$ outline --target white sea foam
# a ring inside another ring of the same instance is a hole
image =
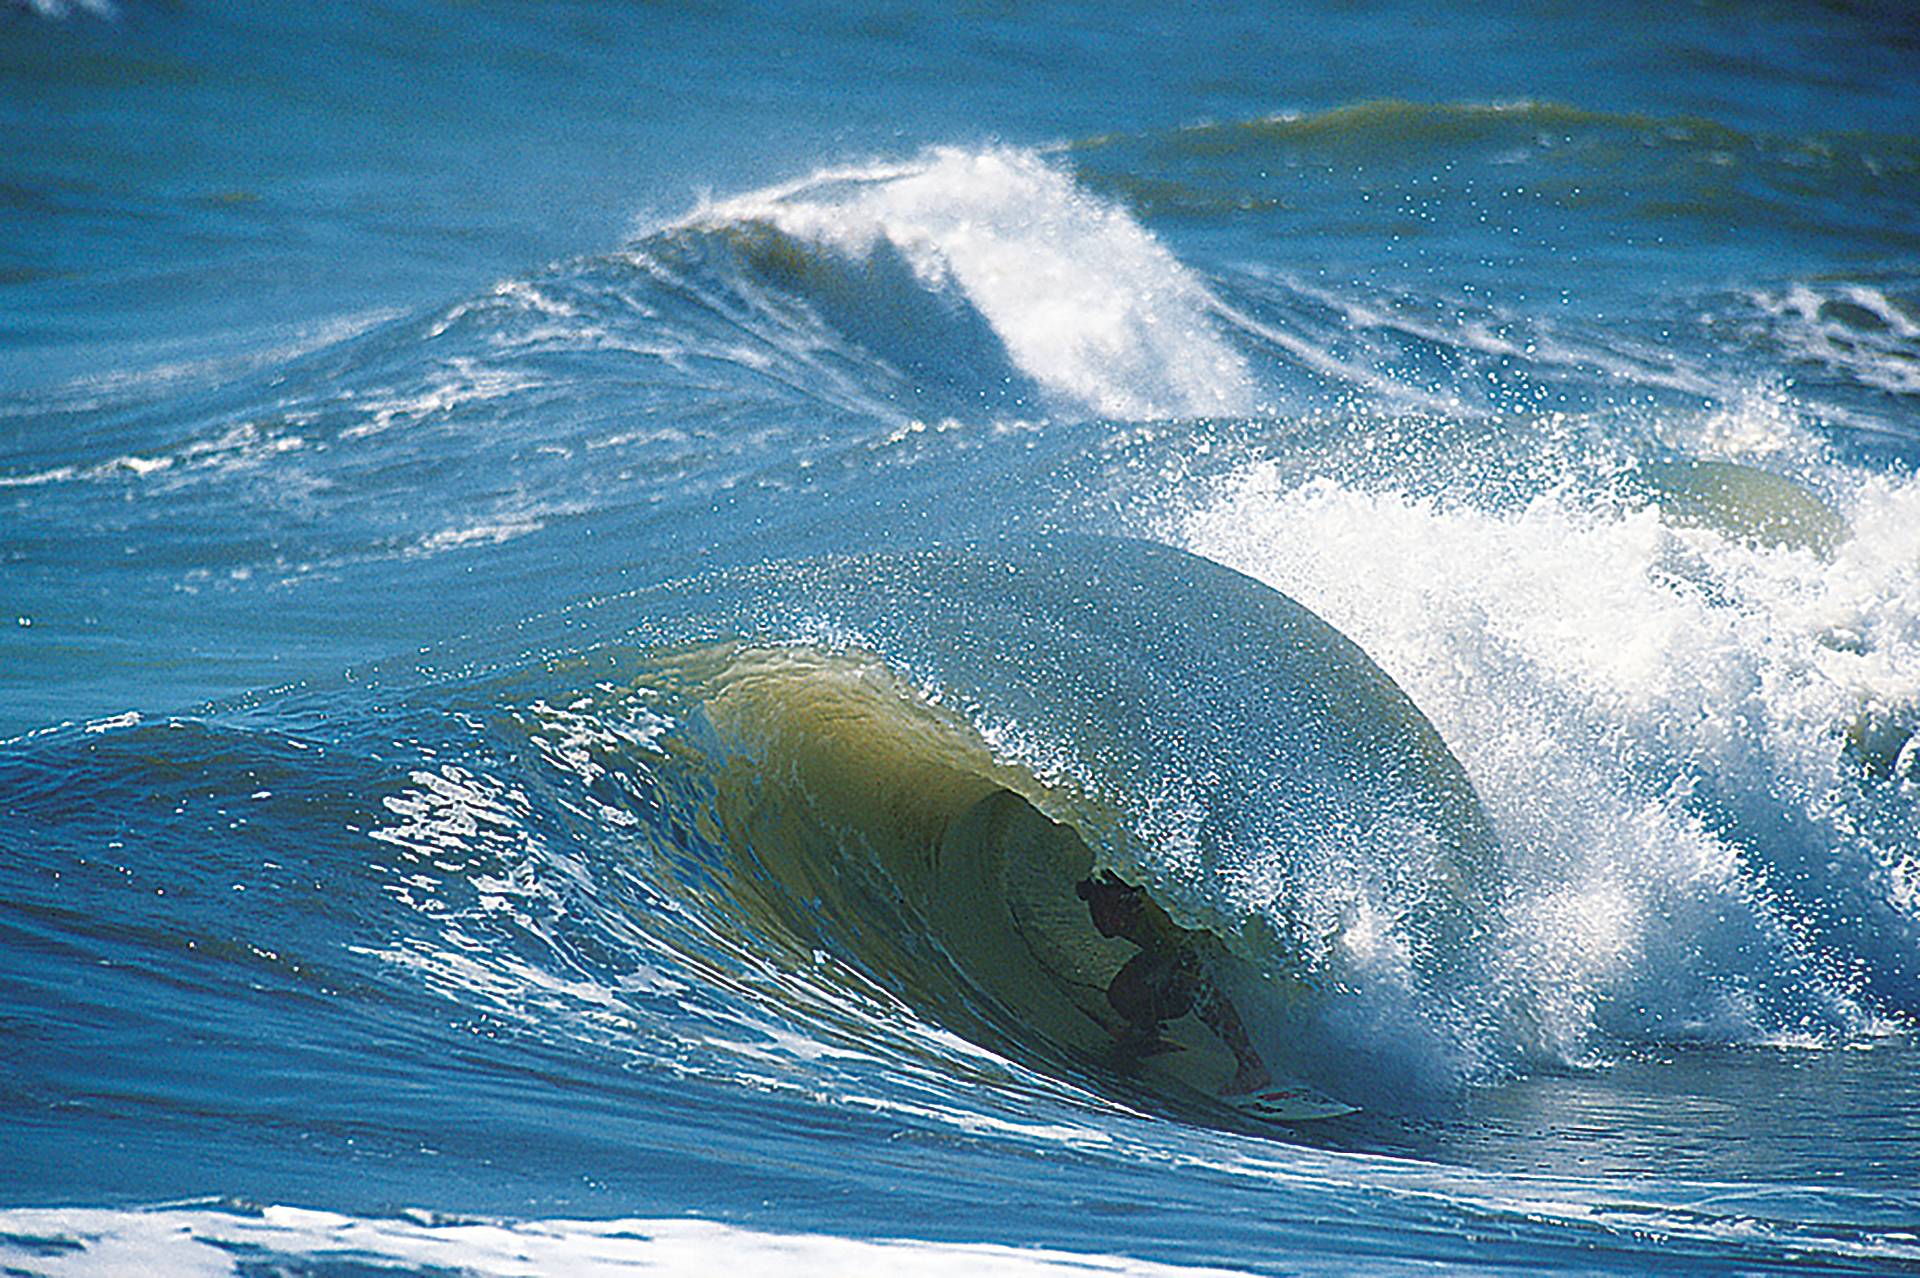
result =
[[[117,8],[108,0],[15,0],[18,4],[42,17],[52,19],[64,19],[78,12],[104,18],[111,18],[117,15]]]
[[[74,478],[80,473],[79,468],[69,465],[29,473],[10,475],[0,475],[0,488],[23,487],[35,487],[65,482]]]
[[[1920,318],[1905,304],[1878,288],[1859,283],[1818,285],[1797,283],[1779,291],[1758,291],[1751,299],[1769,318],[1772,333],[1790,356],[1816,363],[1867,385],[1902,394],[1920,394]]]
[[[485,364],[469,357],[457,356],[448,360],[427,387],[377,395],[364,400],[359,405],[367,420],[343,432],[342,439],[354,439],[387,431],[397,424],[411,425],[474,403],[518,397],[541,386],[541,381],[514,367]]]
[[[818,173],[805,182],[712,204],[693,218],[696,227],[764,223],[794,237],[855,258],[868,258],[882,242],[901,254],[923,286],[956,288],[986,320],[1018,368],[1055,395],[1084,410],[1127,419],[1243,413],[1252,405],[1252,380],[1246,364],[1213,327],[1216,304],[1200,281],[1123,210],[1091,196],[1032,152],[939,150],[919,164]]]
[[[57,484],[114,482],[129,479],[146,480],[159,475],[164,482],[184,484],[213,475],[225,476],[257,468],[278,454],[300,450],[308,445],[304,437],[251,422],[243,422],[211,438],[187,443],[171,453],[155,456],[123,454],[89,466],[66,465],[35,473],[0,476],[0,489],[15,487],[39,487]]]
[[[1659,387],[1702,396],[1718,395],[1726,388],[1672,350],[1647,347],[1617,334],[1570,336],[1542,318],[1506,314],[1484,302],[1460,296],[1444,297],[1444,309],[1437,311],[1431,301],[1393,297],[1356,301],[1294,277],[1282,277],[1287,287],[1339,311],[1355,329],[1391,329],[1447,347],[1460,348],[1500,358],[1525,360],[1542,365],[1584,369],[1618,384],[1640,387]],[[1432,319],[1435,313],[1452,315],[1451,322]]]
[[[1364,364],[1336,356],[1320,344],[1298,333],[1263,322],[1237,308],[1221,304],[1216,307],[1218,314],[1232,327],[1284,352],[1310,369],[1339,383],[1360,389],[1376,397],[1383,404],[1394,408],[1449,412],[1458,411],[1462,406],[1458,395],[1415,387],[1379,373]]]
[[[1888,974],[1898,1008],[1907,960],[1920,936],[1920,775],[1898,739],[1920,702],[1920,481],[1833,473],[1854,533],[1824,562],[1812,550],[1758,547],[1708,529],[1669,527],[1653,509],[1624,510],[1550,493],[1517,510],[1488,510],[1321,478],[1303,483],[1256,464],[1162,531],[1297,598],[1360,643],[1416,700],[1463,762],[1496,821],[1508,862],[1511,925],[1502,962],[1536,1010],[1542,1051],[1581,1060],[1611,1035],[1744,1042],[1871,1032],[1877,1023],[1873,973]]]
[[[907,1273],[930,1276],[1119,1275],[1134,1278],[1211,1278],[1237,1271],[1163,1264],[1120,1256],[992,1245],[769,1232],[696,1219],[534,1220],[515,1221],[445,1220],[432,1217],[364,1218],[287,1206],[269,1206],[255,1214],[196,1207],[140,1211],[67,1208],[0,1211],[0,1260],[13,1272],[56,1278],[104,1278],[136,1273],[163,1278],[217,1278],[261,1271],[261,1255],[282,1258],[301,1271],[337,1263],[345,1273],[398,1267],[499,1278],[707,1275],[717,1272],[803,1274]]]
[[[135,726],[142,722],[142,716],[138,711],[130,710],[111,716],[91,721],[85,724],[84,731],[88,734],[99,734]]]
[[[546,526],[541,519],[531,515],[520,515],[465,524],[441,530],[422,538],[405,552],[408,556],[428,556],[448,550],[480,545],[495,545],[542,530]]]

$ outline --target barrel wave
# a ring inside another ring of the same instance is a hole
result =
[[[762,5],[438,6],[0,4],[0,824],[0,1270],[34,1275],[769,1272],[1205,1273],[1920,1273],[1920,261],[1915,49],[1884,5],[1547,9],[1489,18],[1386,4],[1311,11]]]
[[[743,640],[657,660],[691,715],[730,849],[747,857],[734,879],[772,884],[825,910],[818,948],[842,949],[846,938],[895,937],[904,954],[853,956],[911,1002],[933,983],[902,955],[946,954],[949,991],[978,987],[997,1012],[948,991],[931,1006],[967,1008],[948,1028],[993,1024],[1021,1053],[1094,1055],[1114,1029],[1102,995],[1129,947],[1098,936],[1073,888],[1098,868],[1145,886],[1182,923],[1204,934],[1272,1060],[1302,1070],[1352,1072],[1323,1082],[1378,1094],[1356,1062],[1392,1061],[1397,1081],[1472,1070],[1498,1054],[1496,997],[1483,984],[1499,899],[1498,850],[1470,782],[1421,713],[1356,646],[1282,594],[1204,560],[1150,543],[1074,538],[1029,544],[846,559],[749,573],[698,593],[739,595]],[[1331,1045],[1325,1022],[1353,1000],[1396,1007],[1428,1040]]]

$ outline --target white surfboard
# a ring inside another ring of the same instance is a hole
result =
[[[1268,1122],[1286,1124],[1340,1117],[1358,1112],[1358,1108],[1328,1096],[1302,1083],[1283,1082],[1269,1085],[1252,1092],[1231,1094],[1219,1098],[1224,1104],[1249,1117]]]

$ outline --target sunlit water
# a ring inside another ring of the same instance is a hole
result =
[[[1920,1271],[1920,267],[1920,45],[1901,6],[1611,7],[1457,18],[1419,5],[1310,14],[1059,5],[943,10],[782,6],[179,7],[38,0],[0,10],[0,1261],[21,1274],[765,1272]],[[1268,1062],[1359,1112],[1274,1127],[1219,1103],[1204,1044],[1141,1067],[1108,1051],[1099,991],[1112,964],[1069,891],[1096,864],[1142,884],[1199,934]]]

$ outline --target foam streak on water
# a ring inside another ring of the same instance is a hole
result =
[[[269,1207],[254,1215],[172,1210],[137,1215],[81,1211],[8,1213],[5,1248],[49,1278],[88,1278],[146,1270],[182,1275],[239,1275],[264,1262],[298,1265],[307,1274],[347,1273],[370,1262],[386,1268],[520,1278],[559,1273],[595,1278],[602,1275],[700,1275],[720,1264],[754,1272],[816,1273],[889,1272],[1041,1278],[1050,1275],[1115,1275],[1119,1278],[1223,1278],[1233,1271],[1055,1251],[767,1233],[702,1221],[666,1220],[523,1221],[514,1223],[366,1220],[286,1207]]]

